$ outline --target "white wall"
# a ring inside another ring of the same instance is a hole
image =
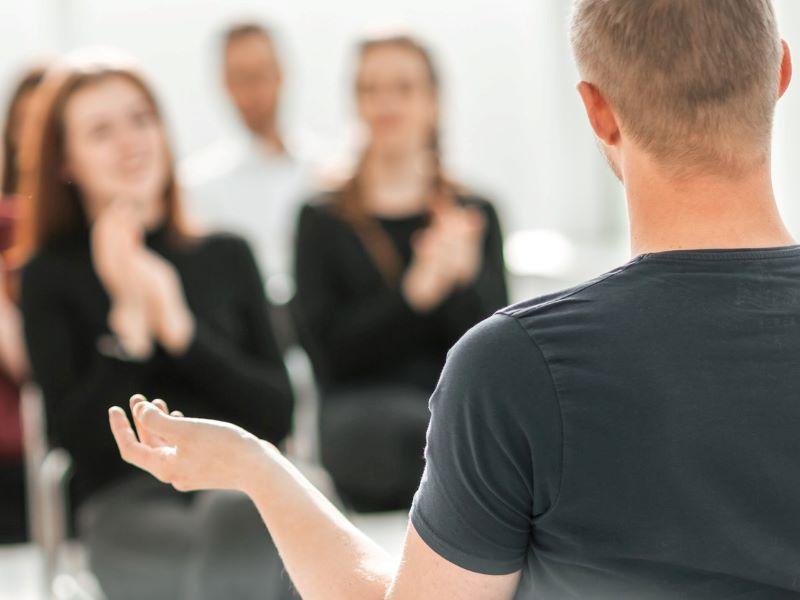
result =
[[[0,0],[0,89],[5,89],[5,83],[15,76],[20,65],[24,63],[32,55],[48,47],[52,48],[52,41],[55,37],[55,33],[45,16],[49,8],[48,0],[33,0],[23,3],[10,0]]]
[[[778,105],[775,128],[774,161],[776,192],[782,213],[796,238],[800,240],[800,3],[796,0],[778,0],[776,4],[778,9],[782,35],[787,41],[794,52],[795,62],[795,81]]]

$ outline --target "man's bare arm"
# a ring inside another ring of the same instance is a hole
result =
[[[519,581],[519,573],[497,576],[474,573],[454,565],[431,550],[410,525],[400,565],[396,565],[384,551],[351,523],[284,457],[271,445],[257,439],[240,428],[220,422],[170,416],[152,404],[142,399],[134,403],[134,419],[139,435],[138,440],[123,410],[115,408],[110,411],[111,426],[124,459],[184,491],[199,489],[234,489],[247,493],[255,503],[277,547],[295,586],[304,599],[415,600],[426,598],[470,600],[504,600],[512,597]]]

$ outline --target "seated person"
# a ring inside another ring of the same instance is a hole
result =
[[[428,420],[427,402],[444,363],[447,350],[469,328],[507,303],[501,232],[495,211],[489,201],[467,192],[443,177],[438,140],[438,76],[428,51],[415,39],[403,35],[371,39],[360,44],[355,100],[370,138],[354,175],[343,186],[314,200],[302,209],[297,233],[295,310],[302,336],[322,386],[321,429],[321,456],[345,502],[358,511],[408,509],[424,465],[422,457]]]
[[[283,94],[283,70],[275,37],[269,29],[256,22],[238,22],[230,25],[221,36],[221,57],[225,90],[239,118],[241,126],[238,136],[220,141],[185,160],[181,166],[191,210],[208,226],[240,233],[253,245],[257,261],[269,283],[267,290],[274,292],[281,301],[292,292],[292,283],[286,279],[291,275],[294,225],[301,202],[312,189],[310,168],[298,149],[293,147],[285,138],[279,124]]]
[[[17,219],[17,191],[19,175],[18,155],[23,129],[27,123],[33,96],[43,76],[44,67],[35,66],[26,70],[19,79],[11,95],[3,130],[3,151],[2,196],[0,200],[0,253],[3,257],[3,264],[0,270],[0,543],[18,543],[26,541],[29,535],[23,458],[22,433],[20,419],[20,386],[27,374],[27,360],[24,346],[19,310],[15,304],[17,287],[17,273],[8,267]]]
[[[137,402],[138,441],[121,408],[112,408],[109,418],[123,457],[182,490],[221,488],[245,490],[258,506],[299,592],[305,600],[530,599],[673,600],[798,599],[800,471],[797,467],[800,373],[800,250],[779,217],[771,183],[770,142],[774,104],[788,87],[792,70],[788,46],[781,44],[773,8],[769,1],[701,2],[694,0],[577,0],[571,27],[582,82],[578,85],[590,122],[613,167],[625,183],[630,214],[633,261],[590,282],[501,311],[469,332],[452,350],[432,401],[426,470],[417,493],[400,568],[318,494],[270,444],[224,423],[168,416],[148,402]]]
[[[242,495],[180,497],[168,486],[154,485],[112,459],[113,439],[97,428],[105,417],[104,397],[140,390],[165,390],[179,409],[239,423],[279,445],[290,429],[293,400],[284,366],[271,331],[261,279],[249,247],[238,238],[225,235],[206,236],[185,226],[167,136],[152,91],[127,61],[110,55],[80,54],[64,59],[49,70],[40,88],[35,120],[23,143],[22,197],[29,198],[28,217],[22,224],[21,252],[28,257],[22,275],[21,302],[33,376],[43,391],[52,444],[66,448],[74,459],[74,501],[78,509],[79,534],[88,547],[90,564],[109,599],[219,598],[219,588],[244,567],[248,577],[235,576],[239,598],[277,597],[290,591],[273,545],[260,535],[258,517]],[[147,581],[137,581],[144,569]]]

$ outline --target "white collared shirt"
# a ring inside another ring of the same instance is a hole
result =
[[[291,276],[295,227],[300,205],[312,192],[310,167],[290,152],[272,152],[259,140],[252,136],[243,135],[237,138],[222,140],[181,163],[181,176],[186,190],[190,215],[209,229],[227,231],[241,235],[250,242],[264,278]]]

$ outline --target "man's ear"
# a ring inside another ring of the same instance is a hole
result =
[[[781,65],[779,88],[779,97],[782,97],[788,88],[792,78],[793,65],[792,64],[791,52],[788,43],[784,40],[782,40],[783,55]]]
[[[598,138],[607,146],[615,146],[619,143],[620,135],[620,131],[616,117],[607,101],[600,92],[595,85],[583,81],[578,84],[577,88],[583,102],[588,118],[593,129]]]

